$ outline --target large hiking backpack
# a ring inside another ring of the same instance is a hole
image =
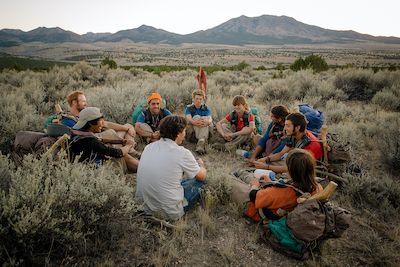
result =
[[[250,111],[254,116],[256,131],[258,134],[262,135],[262,124],[257,107],[252,107],[251,106]]]
[[[306,201],[300,204],[285,217],[277,221],[269,221],[267,226],[263,226],[263,230],[261,234],[261,238],[272,246],[277,251],[289,256],[302,260],[307,259],[310,250],[319,244],[323,240],[330,238],[336,238],[341,236],[350,225],[351,221],[351,213],[344,209],[336,206],[328,202],[324,203],[314,199]]]
[[[340,142],[338,137],[337,134],[333,133],[328,133],[327,136],[327,143],[329,147],[328,154],[328,158],[330,163],[335,164],[341,164],[349,162],[351,160],[349,143],[344,144]]]
[[[308,123],[307,125],[307,129],[317,136],[319,135],[320,131],[321,128],[324,123],[324,113],[314,108],[307,104],[300,104],[299,107],[299,112],[303,114],[304,114],[307,119]]]

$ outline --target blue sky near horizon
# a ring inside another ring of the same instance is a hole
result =
[[[251,17],[263,15],[286,15],[304,23],[334,30],[352,30],[362,33],[378,36],[393,36],[400,37],[400,1],[392,0],[371,1],[353,0],[320,1],[314,0],[289,0],[273,1],[248,0],[244,1],[232,0],[204,0],[200,1],[182,0],[157,0],[143,1],[121,0],[110,1],[102,0],[34,0],[1,0],[0,5],[0,29],[6,28],[17,29],[28,31],[42,26],[49,27],[59,27],[80,34],[88,32],[109,32],[114,33],[120,30],[136,28],[144,24],[176,33],[185,34],[214,27],[230,19],[244,15]]]

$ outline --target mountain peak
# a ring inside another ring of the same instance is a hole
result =
[[[300,22],[291,17],[285,16],[263,15],[256,17],[250,17],[243,15],[231,19],[213,28],[184,35],[173,33],[144,24],[137,28],[124,30],[119,31],[113,34],[109,33],[93,33],[89,32],[83,35],[76,34],[58,27],[49,28],[45,27],[39,27],[28,32],[17,30],[6,29],[0,30],[0,45],[14,45],[23,42],[35,42],[35,41],[52,43],[57,42],[94,42],[98,41],[113,42],[128,40],[135,42],[180,44],[183,43],[205,43],[234,45],[257,44],[302,44],[325,43],[355,43],[372,41],[373,42],[400,44],[400,38],[392,37],[376,37],[351,31],[340,31],[330,30]]]

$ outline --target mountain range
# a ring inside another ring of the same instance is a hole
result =
[[[262,15],[258,17],[250,17],[242,16],[231,19],[213,28],[183,35],[170,32],[145,25],[133,29],[123,30],[113,33],[88,33],[80,35],[73,32],[64,30],[58,27],[54,28],[50,28],[40,27],[27,32],[11,29],[4,29],[0,30],[0,46],[14,46],[22,43],[31,42],[55,43],[72,42],[86,43],[97,42],[115,42],[126,41],[157,44],[158,43],[172,44],[193,43],[223,44],[230,45],[263,44],[313,44],[336,43],[359,43],[372,42],[392,44],[400,44],[400,38],[394,37],[378,37],[349,30],[345,31],[330,30],[300,22],[291,17],[283,16]]]

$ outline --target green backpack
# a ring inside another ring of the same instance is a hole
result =
[[[255,123],[256,131],[258,134],[262,135],[262,125],[260,116],[258,115],[258,111],[257,107],[250,107],[251,111],[250,112],[254,115],[255,119]]]
[[[272,220],[268,221],[268,225],[263,225],[262,228],[263,232],[261,233],[261,237],[265,242],[270,244],[274,250],[286,255],[300,260],[306,260],[309,256],[308,244],[296,238],[293,234],[291,230],[287,225],[286,220],[286,216],[278,220]]]

